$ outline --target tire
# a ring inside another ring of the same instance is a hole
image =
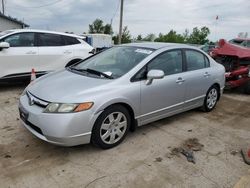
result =
[[[115,106],[111,106],[104,110],[101,114],[97,119],[94,125],[92,132],[91,141],[93,144],[98,146],[103,149],[108,149],[116,146],[122,142],[125,138],[127,134],[131,124],[131,118],[127,109],[121,105],[113,105]]]
[[[211,86],[213,87],[210,87],[208,91],[204,100],[203,107],[202,105],[202,110],[205,112],[209,112],[213,110],[215,107],[219,98],[219,88],[215,86]]]
[[[244,89],[245,94],[250,94],[250,81],[248,81],[245,86]]]

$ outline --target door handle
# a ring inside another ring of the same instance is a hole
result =
[[[180,76],[176,81],[176,83],[180,84],[186,81],[182,78]]]
[[[34,51],[29,51],[25,53],[31,55],[33,55],[37,53]]]
[[[73,52],[69,50],[66,50],[65,52],[64,50],[64,54],[71,54]]]
[[[205,72],[204,75],[204,77],[209,77],[211,75],[207,72]]]

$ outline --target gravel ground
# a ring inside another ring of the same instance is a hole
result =
[[[250,97],[236,92],[224,94],[215,110],[209,113],[205,113],[195,110],[184,113],[141,127],[135,133],[130,133],[123,143],[117,147],[109,150],[102,150],[91,145],[86,145],[68,148],[55,146],[44,142],[35,137],[22,126],[19,119],[17,107],[18,103],[18,98],[25,86],[1,86],[0,92],[0,187],[70,187],[99,187],[103,188],[118,187],[136,187],[140,188],[163,187],[193,187],[201,188],[212,187],[216,188],[225,187],[250,187],[249,179],[250,175],[249,166],[244,163],[239,152],[241,147],[250,146]],[[204,147],[199,151],[194,152],[196,164],[188,162],[182,154],[172,153],[173,149],[181,146],[186,140],[196,138]]]

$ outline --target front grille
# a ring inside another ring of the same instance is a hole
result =
[[[36,101],[34,101],[34,104],[40,107],[45,108],[46,108],[47,105],[42,104]]]
[[[26,93],[29,100],[29,104],[32,105],[36,105],[43,108],[47,108],[45,107],[50,103],[37,97],[32,94],[31,93],[27,91],[27,93]]]

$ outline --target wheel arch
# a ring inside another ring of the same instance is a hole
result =
[[[122,101],[120,102],[118,102],[108,103],[103,106],[102,107],[99,111],[98,109],[98,112],[103,111],[108,108],[112,106],[119,105],[123,106],[124,107],[128,110],[129,113],[131,118],[131,122],[130,131],[133,132],[136,130],[138,124],[136,119],[135,118],[135,112],[132,106],[132,104],[131,106],[128,102]]]

